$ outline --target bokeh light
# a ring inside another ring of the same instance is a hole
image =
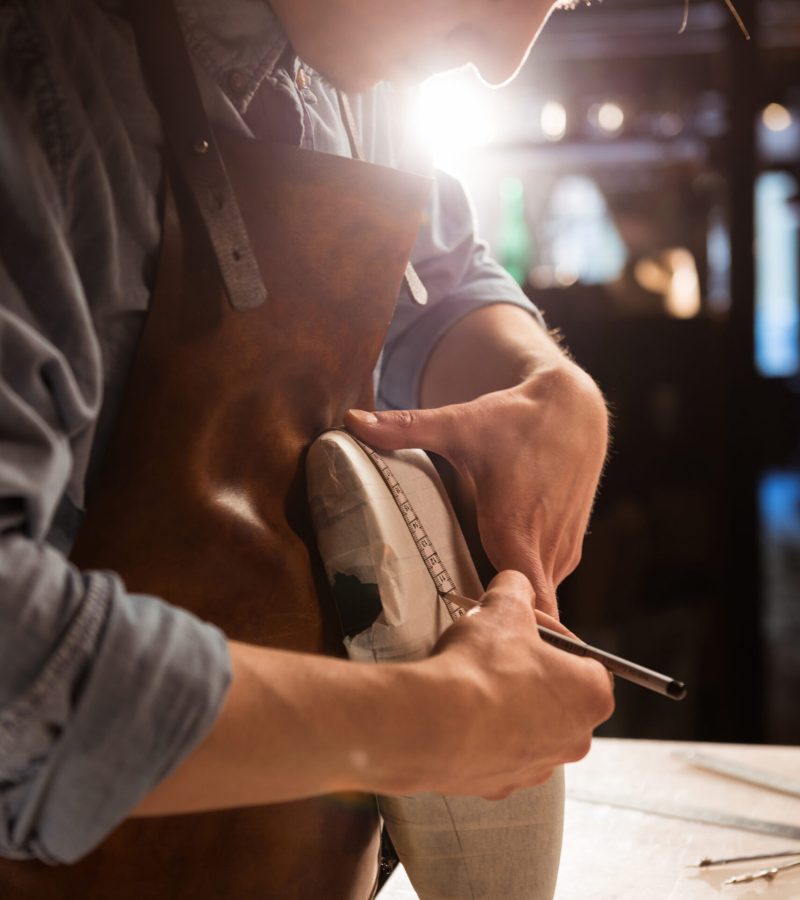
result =
[[[639,259],[634,268],[634,275],[638,283],[647,290],[662,295],[666,313],[677,318],[691,318],[699,314],[701,307],[701,293],[698,273],[694,256],[687,248],[677,247],[663,250],[655,254]]]
[[[784,131],[790,127],[792,123],[792,116],[788,109],[783,105],[776,103],[769,103],[762,112],[762,120],[766,128],[775,132]]]
[[[597,121],[600,128],[604,131],[610,134],[618,132],[621,128],[624,122],[624,113],[620,106],[611,102],[605,102],[598,107],[597,114]]]
[[[567,122],[567,115],[565,107],[560,103],[556,101],[548,101],[543,105],[540,116],[540,124],[543,133],[548,140],[558,141],[565,135]]]
[[[654,130],[659,136],[667,138],[673,138],[680,134],[684,127],[683,119],[677,113],[671,112],[664,112],[657,117],[654,123]]]

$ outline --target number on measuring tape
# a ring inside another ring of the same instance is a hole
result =
[[[354,439],[371,460],[392,495],[397,506],[402,515],[411,536],[439,595],[443,601],[452,619],[455,620],[465,615],[465,610],[448,600],[447,595],[456,591],[455,585],[414,510],[413,506],[386,462],[376,451],[355,438]]]

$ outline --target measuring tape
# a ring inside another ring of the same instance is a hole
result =
[[[358,439],[353,437],[375,467],[389,490],[405,522],[411,536],[439,595],[454,622],[465,615],[467,611],[452,601],[448,595],[457,593],[456,586],[435,548],[429,536],[406,494],[384,459],[373,449]]]

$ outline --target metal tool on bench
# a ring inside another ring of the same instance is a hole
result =
[[[778,866],[774,866],[735,876],[725,880],[723,884],[733,884],[746,883],[762,879],[770,881],[777,875],[784,871],[795,868],[800,866],[800,859],[791,862],[782,864]]]
[[[761,770],[710,754],[693,751],[677,751],[673,755],[691,765],[747,783],[758,787],[796,797],[800,797],[800,782],[774,773]],[[800,857],[800,846],[794,849],[716,859],[704,858],[691,867],[702,868],[768,859],[775,859],[791,856]],[[772,880],[780,873],[800,866],[800,858],[789,862],[738,875],[724,881],[724,884],[748,883],[759,879]]]

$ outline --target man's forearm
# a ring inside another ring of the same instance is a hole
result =
[[[139,805],[136,815],[159,815],[281,802],[337,791],[349,790],[412,789],[411,778],[404,784],[394,783],[403,767],[395,762],[395,754],[402,755],[409,741],[424,737],[413,733],[420,716],[402,705],[418,693],[409,687],[423,676],[405,666],[364,666],[333,658],[280,651],[233,642],[229,644],[234,675],[222,712],[211,732],[192,754]],[[373,715],[379,705],[381,716]]]
[[[591,380],[577,366],[572,363],[553,339],[527,311],[517,306],[499,303],[478,308],[456,323],[442,338],[432,352],[422,376],[420,392],[420,406],[429,408],[467,401],[487,393],[516,386],[532,375],[555,371],[564,372],[574,378],[602,404],[602,398]]]
[[[233,680],[221,714],[207,738],[139,806],[134,815],[160,815],[283,802],[326,793],[351,790],[385,794],[407,794],[426,791],[489,796],[546,781],[555,766],[586,754],[592,728],[611,714],[613,700],[606,673],[599,664],[566,654],[542,642],[537,632],[530,585],[519,573],[502,573],[484,596],[481,611],[452,625],[428,659],[406,663],[372,665],[232,643]],[[570,696],[572,705],[568,713],[563,709],[562,696]]]

